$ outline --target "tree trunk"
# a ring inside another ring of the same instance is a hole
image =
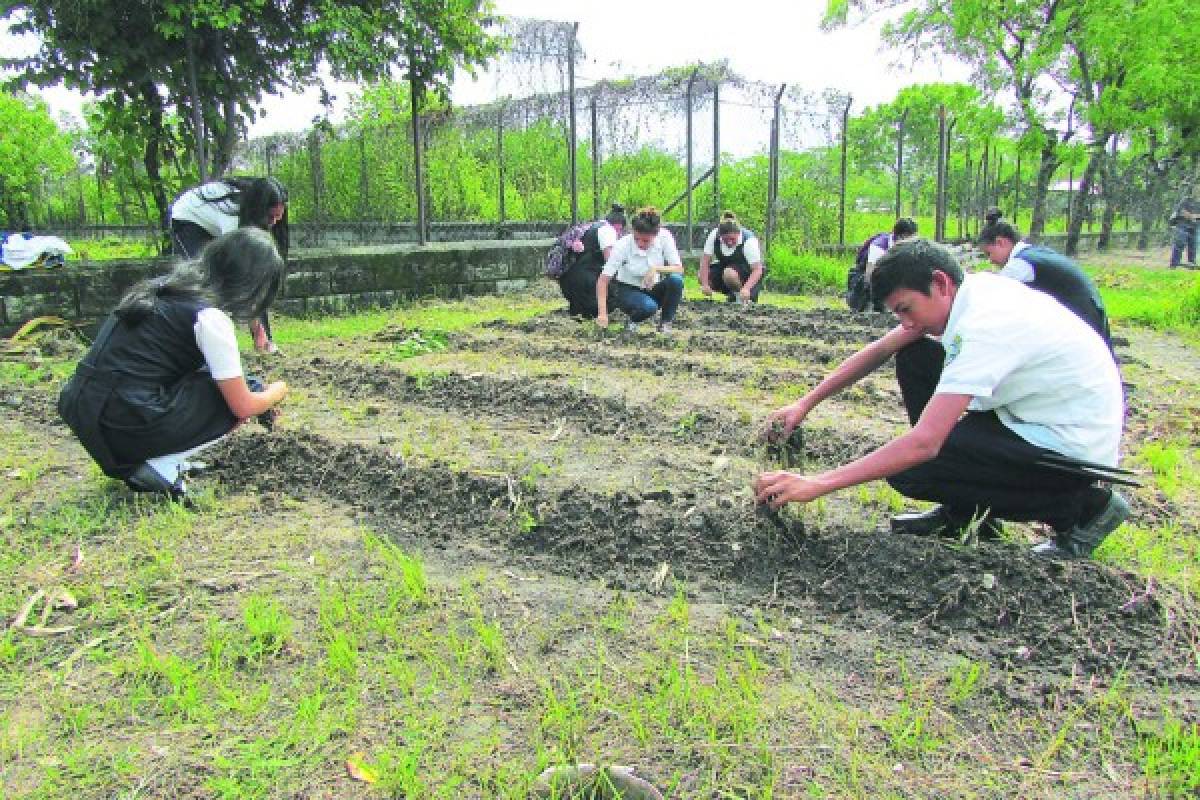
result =
[[[1041,235],[1045,229],[1046,204],[1050,182],[1060,162],[1057,153],[1057,140],[1049,139],[1042,149],[1040,162],[1035,183],[1029,236],[1034,237]]]
[[[1117,172],[1116,157],[1109,152],[1104,159],[1101,174],[1101,190],[1104,201],[1104,209],[1102,217],[1100,234],[1096,246],[1098,251],[1107,251],[1111,243],[1111,237],[1114,226],[1118,201]]]
[[[1153,159],[1146,158],[1146,172],[1144,178],[1145,192],[1139,204],[1139,220],[1140,226],[1137,246],[1137,250],[1148,250],[1150,243],[1150,239],[1153,227],[1159,215],[1160,198],[1165,188],[1165,182],[1167,171],[1160,169]]]
[[[164,117],[163,101],[156,84],[148,80],[141,85],[142,98],[150,118],[143,156],[150,188],[157,212],[157,225],[160,232],[160,247],[164,253],[169,243],[169,233],[167,229],[169,205],[160,167],[161,153],[161,146],[166,136]]]
[[[1079,188],[1079,208],[1082,213],[1070,214],[1065,249],[1066,256],[1075,256],[1078,252],[1079,241],[1086,211],[1090,206],[1091,192],[1096,176],[1107,157],[1107,145],[1111,134],[1105,133],[1091,145],[1091,153],[1082,176]]]
[[[220,80],[222,92],[220,120],[220,130],[214,132],[212,147],[212,171],[214,175],[223,175],[229,170],[232,164],[239,134],[237,107],[234,94],[232,78],[227,58],[223,32],[218,30],[214,37],[213,66]]]
[[[193,131],[198,182],[202,184],[208,182],[207,155],[205,149],[205,131],[201,109],[201,99],[199,90],[196,48],[196,31],[189,23],[185,33],[185,48],[188,68],[187,75],[189,92],[190,113]]]

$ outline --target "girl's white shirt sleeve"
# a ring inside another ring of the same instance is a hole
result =
[[[209,307],[198,312],[194,326],[194,331],[197,344],[206,361],[210,373],[215,381],[225,380],[242,376],[243,372],[234,325],[229,316],[219,309]]]
[[[616,231],[611,224],[606,224],[599,227],[597,231],[597,241],[601,252],[615,245],[618,239]]]
[[[663,264],[670,266],[680,266],[682,262],[674,236],[666,227],[660,229],[658,236],[663,255]]]

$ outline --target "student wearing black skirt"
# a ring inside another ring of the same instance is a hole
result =
[[[170,225],[173,254],[186,258],[198,258],[204,246],[220,235],[240,227],[253,226],[269,232],[274,239],[278,251],[286,262],[289,246],[289,234],[287,210],[288,195],[285,187],[275,178],[228,177],[191,188],[181,194],[172,204]],[[256,349],[265,352],[275,352],[276,348],[271,338],[269,319],[265,314],[261,320],[252,321],[251,327]]]
[[[287,384],[278,381],[265,387],[244,377],[232,319],[257,320],[268,309],[284,277],[284,262],[269,234],[256,228],[241,228],[215,239],[198,259],[178,263],[168,275],[133,286],[102,326],[95,341],[58,397],[59,413],[106,475],[123,480],[133,489],[182,496],[186,458],[221,439],[243,420],[271,411],[287,394]]]

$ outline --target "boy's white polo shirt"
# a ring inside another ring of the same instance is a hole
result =
[[[1032,289],[1019,282],[993,274],[981,273],[966,276],[954,299],[942,342],[946,352],[944,368],[935,393],[971,395],[970,411],[995,411],[1002,422],[1026,441],[1076,458],[1116,466],[1124,414],[1124,402],[1119,374],[1108,347],[1091,327],[1047,294]]]

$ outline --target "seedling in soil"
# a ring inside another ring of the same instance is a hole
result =
[[[801,427],[796,427],[786,439],[781,441],[777,436],[769,435],[767,447],[767,456],[768,460],[777,462],[784,470],[797,470],[802,471],[805,463],[803,433]],[[777,422],[775,430],[780,430]]]

